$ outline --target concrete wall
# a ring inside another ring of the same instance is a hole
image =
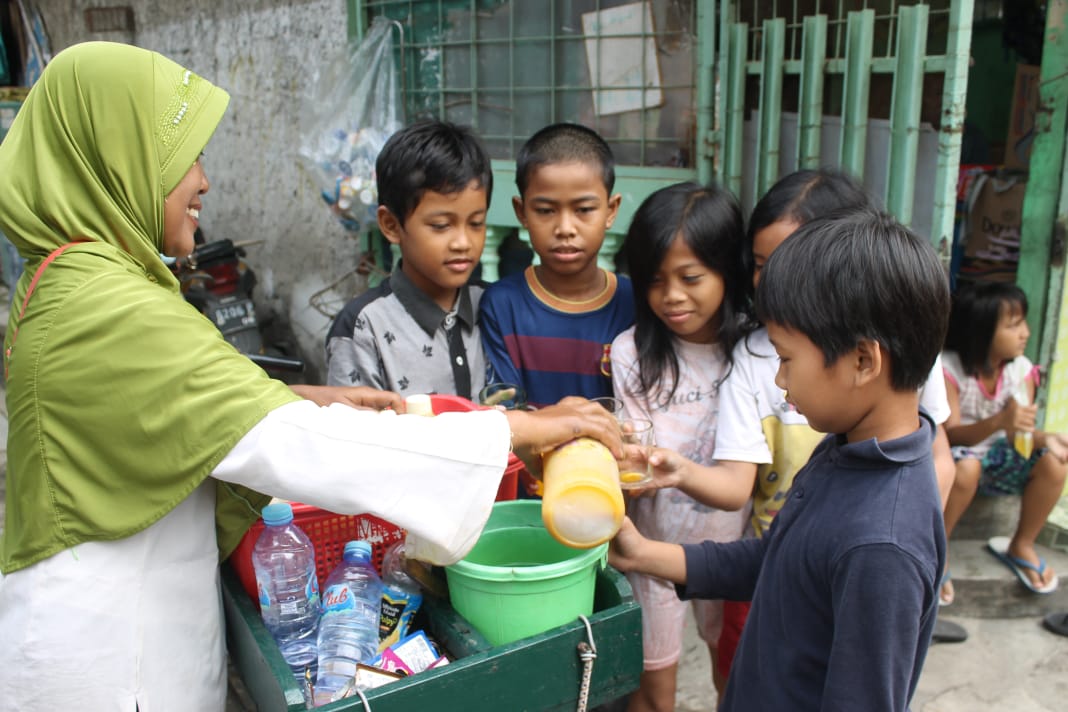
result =
[[[335,313],[346,298],[365,288],[363,280],[351,274],[357,262],[360,244],[334,220],[294,158],[307,89],[326,63],[345,50],[347,21],[345,0],[191,0],[179,3],[168,0],[128,0],[134,14],[134,32],[89,32],[84,9],[118,5],[114,0],[35,0],[49,31],[53,52],[86,39],[121,41],[161,52],[227,90],[232,95],[229,111],[206,150],[205,163],[212,186],[200,218],[208,239],[263,240],[262,244],[247,247],[247,260],[260,279],[255,295],[262,320],[276,315],[289,324],[309,365],[308,382],[319,382],[323,364],[322,343],[330,320],[311,305],[313,295],[328,285],[341,281],[321,307]]]

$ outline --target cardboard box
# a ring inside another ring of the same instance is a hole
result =
[[[978,281],[1014,281],[1019,258],[1023,203],[1027,184],[1026,173],[1002,173],[981,176],[973,183],[965,229],[967,237],[959,274],[960,279]]]
[[[1039,103],[1040,66],[1017,64],[1016,74],[1010,109],[1009,123],[1006,141],[1004,165],[1008,168],[1027,169],[1033,143],[1035,127],[1035,118]]]

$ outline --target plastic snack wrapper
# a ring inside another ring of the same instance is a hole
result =
[[[375,225],[378,200],[375,178],[375,162],[379,152],[389,137],[403,125],[399,97],[398,74],[394,65],[394,46],[391,23],[380,17],[375,19],[362,41],[353,44],[320,75],[307,102],[308,114],[302,130],[298,156],[331,211],[346,229],[355,232],[366,231]]]

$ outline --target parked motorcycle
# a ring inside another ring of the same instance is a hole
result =
[[[227,238],[206,242],[198,228],[196,246],[190,257],[176,260],[172,268],[181,283],[185,298],[213,322],[227,340],[243,354],[266,370],[299,373],[303,372],[305,364],[301,359],[289,357],[275,348],[266,348],[252,295],[256,280],[255,274],[244,261],[245,254],[244,247]]]

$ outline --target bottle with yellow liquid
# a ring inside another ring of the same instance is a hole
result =
[[[612,538],[621,526],[624,514],[624,505],[617,462],[607,447],[594,439],[583,437],[569,442],[543,455],[543,473],[544,493],[542,503],[542,517],[546,528],[553,537],[567,546],[584,549],[596,547]]]
[[[1031,457],[1033,450],[1033,433],[1029,431],[1016,430],[1014,437],[1014,448],[1022,458],[1027,459]],[[1014,397],[1018,405],[1025,407],[1030,405],[1030,398],[1025,384],[1021,383],[1015,392]]]

